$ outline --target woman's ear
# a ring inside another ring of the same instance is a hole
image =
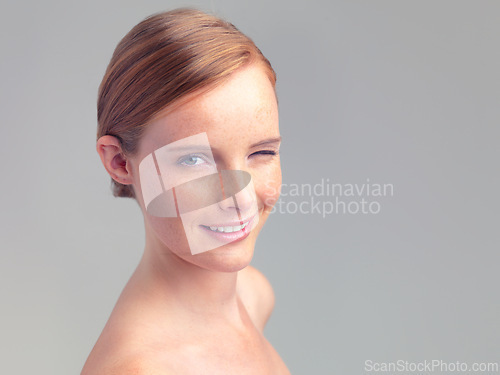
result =
[[[128,185],[133,183],[132,169],[129,161],[123,154],[119,140],[115,136],[106,135],[99,138],[97,142],[96,149],[106,170],[114,180],[124,185]]]

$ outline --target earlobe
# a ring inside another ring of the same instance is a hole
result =
[[[96,145],[96,150],[98,153],[105,168],[111,177],[116,181],[122,184],[127,185],[132,184],[133,181],[129,162],[122,152],[121,145],[117,138],[109,135],[106,135],[99,138]]]

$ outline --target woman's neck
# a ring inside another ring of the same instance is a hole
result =
[[[179,256],[170,250],[153,235],[147,231],[146,238],[146,244],[143,256],[130,282],[135,285],[148,300],[148,306],[154,306],[159,311],[164,310],[170,314],[177,313],[189,319],[216,320],[222,320],[237,325],[242,325],[237,293],[237,271],[231,272],[219,272],[202,267]]]

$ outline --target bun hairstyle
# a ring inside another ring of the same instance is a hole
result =
[[[194,92],[212,88],[223,82],[237,69],[256,62],[261,63],[274,87],[276,75],[270,63],[251,39],[238,30],[234,25],[213,15],[192,8],[182,8],[151,15],[135,26],[117,45],[99,88],[97,106],[97,116],[98,122],[97,139],[105,135],[115,136],[120,142],[124,156],[133,156],[137,151],[138,143],[147,125],[167,107],[185,96]],[[136,197],[132,185],[124,185],[111,178],[113,195],[117,197]]]

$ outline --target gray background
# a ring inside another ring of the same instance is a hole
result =
[[[2,181],[0,235],[1,318],[0,323],[0,371],[5,374],[78,374],[142,252],[144,238],[142,217],[135,201],[111,197],[108,177],[95,151],[97,89],[115,46],[129,29],[149,14],[179,6],[195,6],[224,16],[255,40],[278,72],[283,183],[317,183],[324,179],[340,183],[393,183],[395,196],[381,198],[381,212],[376,215],[274,213],[258,239],[253,265],[263,271],[273,284],[278,302],[265,333],[294,374],[363,374],[364,361],[430,360],[482,362],[499,360],[500,339],[499,204],[500,3],[496,1],[159,1],[103,1],[76,2],[54,1],[2,2],[0,11],[2,144],[0,148]],[[295,197],[296,202],[310,197]]]

